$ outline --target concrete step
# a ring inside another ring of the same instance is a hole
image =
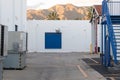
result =
[[[120,38],[115,38],[112,40],[117,42],[115,43],[119,42],[118,43],[120,42]]]
[[[118,55],[116,56],[120,56],[120,52],[116,54]]]
[[[120,38],[120,35],[115,35],[115,39]]]
[[[120,38],[116,38],[113,40],[117,42],[115,43],[119,43],[120,42]]]
[[[119,60],[120,62],[120,56],[117,56],[117,60]]]
[[[120,40],[120,36],[119,38],[115,38],[115,40]]]
[[[116,46],[116,49],[119,50],[120,50],[120,46]]]
[[[114,32],[114,35],[120,35],[120,32]]]
[[[120,49],[117,49],[117,52],[120,52]]]
[[[116,45],[120,45],[120,42],[116,42]]]
[[[114,33],[115,37],[118,37],[116,38],[120,37],[120,33]]]
[[[116,31],[120,31],[120,28],[117,29],[113,28],[115,32]]]
[[[113,30],[114,34],[116,33],[120,34],[120,30]]]
[[[120,47],[118,46],[115,48],[118,50],[120,50]]]
[[[120,26],[113,26],[113,30],[120,30]]]

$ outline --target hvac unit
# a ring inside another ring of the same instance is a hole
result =
[[[9,31],[8,34],[8,55],[6,59],[4,59],[4,68],[7,69],[24,69],[26,65],[26,59],[27,45],[27,33],[20,31]]]

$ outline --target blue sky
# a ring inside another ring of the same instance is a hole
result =
[[[27,0],[27,6],[30,8],[37,8],[46,9],[51,7],[57,4],[64,4],[71,3],[77,6],[88,6],[97,4],[101,4],[102,0]]]

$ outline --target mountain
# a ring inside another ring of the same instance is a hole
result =
[[[57,13],[60,20],[88,20],[89,19],[90,9],[92,7],[78,7],[72,4],[67,4],[63,5],[60,4],[56,5],[48,9],[38,9],[40,10],[28,9],[27,12],[27,19],[30,20],[34,20],[32,19],[39,20],[46,20],[48,16],[51,12],[56,12]]]

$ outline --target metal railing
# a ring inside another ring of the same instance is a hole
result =
[[[112,12],[112,10],[111,11],[109,11],[110,10],[110,7],[113,7],[114,5],[112,5],[110,1],[107,0],[105,0],[102,2],[102,17],[105,17],[106,20],[106,24],[105,25],[107,25],[109,36],[110,37],[110,42],[112,46],[113,56],[114,57],[114,61],[117,64],[117,55],[116,54],[118,53],[116,52],[116,47],[115,44],[116,44],[116,40],[115,40],[115,34],[114,35],[113,26],[112,25],[111,19],[110,17],[111,15],[110,12],[113,14],[113,13],[115,14],[114,12]],[[108,6],[108,4],[110,5]],[[109,3],[110,3],[110,4]],[[110,6],[111,5],[111,6]],[[106,45],[106,44],[105,45]]]

